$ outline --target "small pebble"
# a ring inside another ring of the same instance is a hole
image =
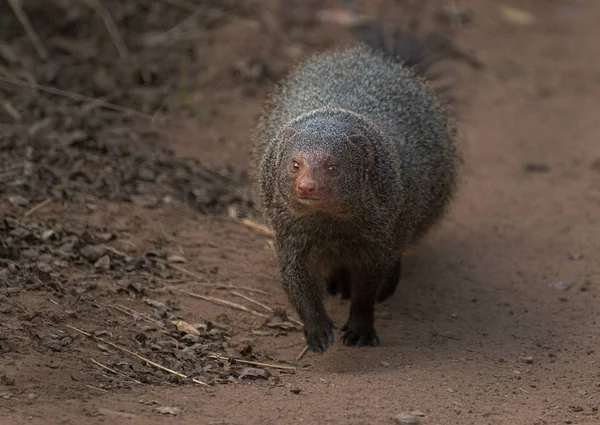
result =
[[[381,366],[386,367],[386,368],[390,366],[390,362],[385,361],[381,361],[380,364]]]
[[[17,195],[13,196],[8,196],[8,201],[14,206],[25,206],[29,204],[29,200],[21,196]]]
[[[419,419],[415,416],[409,413],[401,413],[395,417],[396,423],[399,424],[404,425],[415,424],[419,424]]]
[[[88,245],[80,249],[80,253],[82,257],[83,257],[90,262],[94,263],[100,259],[101,257],[105,255],[105,248],[101,245]]]
[[[520,360],[525,363],[529,364],[533,363],[533,357],[531,356],[523,356],[525,357],[520,357]]]
[[[558,282],[550,284],[549,287],[551,287],[559,291],[564,292],[568,291],[571,287],[572,285],[568,283],[564,282],[560,281],[562,282]]]
[[[107,270],[111,269],[110,268],[110,258],[108,255],[104,255],[94,263],[94,267],[98,269]]]
[[[294,394],[299,394],[301,391],[301,389],[297,387],[294,386],[290,388],[290,392]]]
[[[36,265],[37,269],[42,272],[47,273],[51,273],[53,269],[51,265],[47,263],[43,262],[37,262]]]
[[[569,254],[568,252],[568,258],[572,261],[576,261],[581,260],[585,257],[580,253],[574,253],[570,252]]]

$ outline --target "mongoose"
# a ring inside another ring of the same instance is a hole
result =
[[[375,304],[385,301],[395,292],[401,273],[402,252],[416,242],[442,217],[455,192],[459,154],[452,122],[437,95],[418,71],[418,63],[409,64],[415,49],[398,49],[395,55],[362,43],[353,46],[315,55],[298,65],[275,91],[264,109],[255,137],[252,164],[258,206],[275,235],[275,246],[284,290],[303,321],[307,347],[313,351],[324,352],[334,341],[334,324],[325,310],[323,302],[325,291],[351,299],[349,317],[341,329],[343,345],[348,346],[378,346],[379,338],[374,326]],[[415,39],[405,38],[404,43],[414,43]]]

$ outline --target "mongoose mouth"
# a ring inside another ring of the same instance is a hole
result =
[[[324,201],[322,198],[311,197],[307,196],[298,196],[294,197],[300,202],[305,203],[316,203]]]

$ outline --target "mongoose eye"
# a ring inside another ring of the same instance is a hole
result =
[[[326,169],[331,173],[335,173],[337,170],[337,166],[335,165],[331,165]]]
[[[300,166],[298,162],[296,161],[292,161],[290,167],[292,172],[297,172],[299,170]]]

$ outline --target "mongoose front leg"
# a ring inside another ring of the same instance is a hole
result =
[[[401,276],[401,257],[394,264],[389,274],[384,278],[378,291],[376,299],[377,303],[382,303],[394,294],[395,292]]]
[[[283,287],[289,299],[295,308],[304,324],[304,333],[308,348],[316,352],[324,352],[334,340],[333,328],[334,324],[325,311],[322,298],[322,286],[317,284],[318,281],[308,268],[304,256],[289,254],[295,251],[289,247],[278,251],[280,259],[280,267]]]
[[[379,345],[379,338],[374,327],[374,313],[377,290],[382,278],[379,273],[371,273],[367,275],[358,274],[354,276],[351,282],[352,298],[348,320],[341,330],[343,333],[342,340],[345,346],[375,346]]]
[[[327,280],[327,290],[329,294],[334,296],[340,293],[341,299],[349,299],[351,295],[350,286],[350,273],[348,269],[344,267],[340,267],[335,269],[334,269],[331,275]]]

